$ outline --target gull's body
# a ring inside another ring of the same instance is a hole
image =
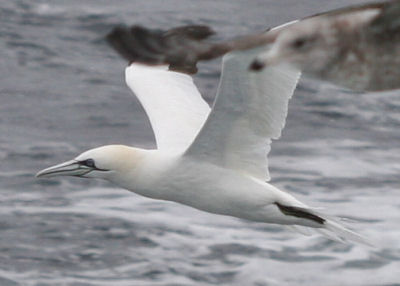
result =
[[[300,75],[298,71],[284,66],[269,68],[259,73],[246,73],[249,64],[259,50],[228,54],[224,57],[222,74],[217,96],[212,109],[206,104],[195,86],[191,77],[179,71],[180,64],[174,66],[175,71],[171,71],[165,66],[150,66],[133,62],[126,70],[126,82],[141,102],[150,119],[157,143],[157,150],[148,150],[118,145],[104,146],[84,152],[73,160],[41,171],[38,176],[70,175],[103,178],[135,193],[154,199],[173,201],[212,213],[232,216],[259,222],[305,226],[328,231],[337,239],[350,240],[364,242],[363,238],[332,220],[317,213],[287,193],[280,190],[267,182],[269,178],[267,156],[270,149],[271,139],[279,138],[285,123],[289,99],[292,95]],[[131,40],[123,37],[117,40],[123,46]]]
[[[325,13],[304,19],[295,24],[284,29],[275,39],[273,45],[255,59],[252,65],[256,70],[268,65],[274,65],[284,63],[289,64],[301,70],[307,75],[358,91],[374,91],[394,89],[400,88],[400,0],[389,1],[349,7]]]

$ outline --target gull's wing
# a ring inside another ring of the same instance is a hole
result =
[[[295,22],[293,21],[263,32],[251,34],[219,42],[203,41],[214,34],[213,30],[207,26],[195,25],[184,26],[175,28],[165,31],[145,28],[141,26],[116,26],[107,36],[107,41],[119,54],[130,62],[140,62],[149,65],[156,65],[165,64],[169,65],[170,69],[186,73],[193,74],[197,72],[196,63],[203,60],[209,60],[220,57],[229,52],[239,50],[245,50],[267,45],[272,43],[283,28]]]
[[[375,37],[378,37],[383,34],[394,41],[396,41],[399,39],[400,29],[400,0],[396,0],[392,1],[381,3],[381,11],[377,17],[372,21],[370,27],[366,28],[371,30]]]
[[[153,66],[148,66],[141,64],[134,63],[125,69],[126,83],[131,89],[140,101],[148,116],[154,132],[158,149],[173,152],[183,152],[190,145],[208,116],[210,109],[208,105],[203,99],[195,86],[191,77],[185,74],[168,70],[167,67]]]
[[[275,41],[282,31],[293,24],[300,23],[305,19],[316,18],[333,17],[371,9],[380,9],[382,13],[366,29],[377,31],[373,34],[379,35],[383,30],[387,36],[391,32],[391,36],[398,36],[400,27],[399,29],[400,0],[391,0],[393,1],[358,4],[320,13],[309,16],[299,20],[295,20],[259,33],[254,33],[219,42],[202,41],[214,34],[213,30],[206,26],[195,26],[197,25],[179,27],[166,31],[146,29],[140,26],[134,26],[130,27],[120,26],[117,27],[106,37],[110,44],[124,57],[130,61],[136,61],[148,64],[168,64],[175,70],[187,73],[196,73],[197,69],[195,65],[198,61],[214,59],[222,56],[227,53],[234,51],[241,51],[269,45]],[[120,38],[126,39],[121,44]]]
[[[184,156],[191,156],[225,167],[245,172],[264,180],[269,180],[267,156],[270,149],[271,139],[276,139],[280,137],[287,116],[288,102],[293,93],[301,72],[285,66],[270,67],[259,73],[249,72],[248,68],[249,64],[259,52],[259,48],[250,50],[228,54],[224,56],[222,74],[216,99],[210,115],[193,143],[186,152]]]
[[[390,38],[399,34],[400,24],[400,0],[392,0],[390,1],[358,4],[320,13],[304,18],[305,19],[319,17],[334,17],[347,14],[351,17],[353,13],[357,13],[364,10],[375,10],[380,11],[375,18],[365,17],[365,26],[366,32],[371,34],[375,37],[379,37],[383,33]]]
[[[334,17],[340,15],[350,14],[355,12],[359,12],[364,10],[377,9],[382,9],[382,8],[385,4],[385,2],[377,2],[373,3],[364,3],[352,5],[335,9],[311,15],[304,18],[302,20],[310,18],[321,17],[319,16],[326,17]],[[394,0],[397,1],[399,0]]]

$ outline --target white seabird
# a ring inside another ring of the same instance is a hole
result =
[[[271,139],[279,138],[285,123],[289,100],[293,93],[300,75],[299,71],[283,66],[266,68],[261,73],[247,73],[248,65],[260,50],[250,50],[227,54],[223,60],[222,73],[216,99],[211,110],[200,94],[193,82],[192,77],[179,71],[185,64],[175,66],[176,71],[169,70],[167,66],[152,66],[134,62],[127,67],[125,73],[127,84],[142,104],[150,120],[156,139],[157,149],[149,150],[120,145],[108,145],[86,151],[72,160],[40,171],[36,177],[71,176],[105,179],[123,188],[146,197],[177,202],[211,213],[231,216],[258,222],[309,227],[320,231],[329,237],[344,241],[367,242],[364,238],[343,226],[335,220],[317,212],[287,193],[266,182],[270,179],[268,171],[267,155],[270,149]],[[119,44],[125,46],[131,41],[122,37]]]

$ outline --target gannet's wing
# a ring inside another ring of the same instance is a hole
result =
[[[203,100],[192,79],[189,75],[168,70],[167,67],[153,66],[147,66],[142,64],[132,63],[125,71],[127,85],[128,85],[140,101],[148,116],[154,132],[158,149],[173,152],[183,152],[192,142],[209,114],[210,108],[207,103]]]
[[[229,54],[224,57],[222,75],[216,100],[212,111],[197,137],[185,153],[185,156],[194,156],[214,164],[246,172],[263,179],[269,179],[267,160],[267,155],[270,149],[271,140],[279,137],[286,119],[288,101],[294,90],[300,75],[298,71],[282,66],[269,68],[260,73],[248,72],[248,65],[256,55],[260,52],[260,48],[252,50],[240,51]],[[173,66],[176,71],[188,72],[187,66],[195,67],[200,53],[188,51],[188,45],[192,47],[194,51],[199,51],[204,48],[208,49],[211,45],[180,33],[176,36],[180,41],[172,40],[167,37],[169,31],[164,32],[148,30],[139,37],[132,32],[136,27],[132,27],[124,32],[115,29],[109,34],[108,39],[112,46],[123,45],[123,51],[127,51],[142,63],[151,64],[168,64]],[[165,117],[162,110],[158,119],[152,120],[150,113],[155,100],[150,99],[149,108],[145,107],[148,112],[154,128],[158,128],[159,124]],[[185,85],[183,94],[199,94],[194,86]],[[169,77],[170,83],[176,88],[179,76]],[[165,43],[154,48],[154,43]],[[140,49],[150,45],[152,49]],[[156,136],[162,131],[155,130]],[[131,88],[135,91],[136,82]],[[170,132],[164,134],[168,139]],[[153,82],[159,82],[152,76]],[[192,129],[196,134],[199,129]],[[131,59],[122,53],[117,49],[126,58]],[[161,107],[168,106],[168,102]],[[129,45],[129,50],[124,46]]]
[[[211,29],[205,26],[186,26],[171,29],[167,31],[151,30],[139,26],[129,27],[118,26],[107,36],[107,40],[117,52],[131,63],[125,72],[126,82],[143,106],[148,116],[154,132],[158,149],[170,152],[184,152],[192,142],[209,114],[210,108],[201,96],[194,84],[192,78],[185,73],[191,73],[196,71],[196,63],[186,56],[184,61],[178,58],[168,57],[169,62],[164,61],[171,45],[177,46],[184,41],[188,43],[199,43],[213,33]],[[168,64],[162,66],[158,64]]]
[[[181,64],[179,59],[167,62],[163,60],[169,50],[170,45],[177,45],[184,40],[188,42],[200,42],[212,34],[212,30],[205,26],[188,26],[175,28],[165,32],[160,30],[151,30],[137,26],[131,28],[119,26],[107,35],[107,41],[119,54],[131,63],[126,69],[125,74],[127,84],[135,94],[145,110],[148,116],[154,132],[158,149],[170,152],[184,152],[192,142],[209,114],[210,108],[201,96],[194,84],[192,78],[185,73],[195,72],[197,64],[188,58]],[[168,65],[159,66],[163,63]]]
[[[267,156],[270,149],[271,139],[276,139],[280,137],[287,116],[288,102],[293,93],[301,72],[285,66],[269,67],[260,73],[248,72],[249,64],[260,51],[256,49],[228,54],[223,58],[223,66],[221,79],[216,99],[210,115],[193,143],[186,152],[184,156],[190,156],[225,167],[245,172],[264,180],[269,180]]]

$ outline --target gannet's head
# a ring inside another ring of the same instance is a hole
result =
[[[260,70],[267,66],[271,66],[283,63],[287,63],[302,71],[306,71],[310,73],[316,72],[317,73],[322,69],[336,56],[338,49],[335,34],[336,30],[329,21],[320,19],[306,19],[290,26],[281,32],[269,50],[259,55],[253,62],[250,67],[251,70]]]
[[[111,179],[113,175],[117,174],[126,173],[130,171],[140,164],[142,155],[139,149],[121,145],[108,145],[86,151],[78,156],[74,159],[51,167],[45,169],[37,173],[36,177],[72,176],[91,178],[98,178]]]

